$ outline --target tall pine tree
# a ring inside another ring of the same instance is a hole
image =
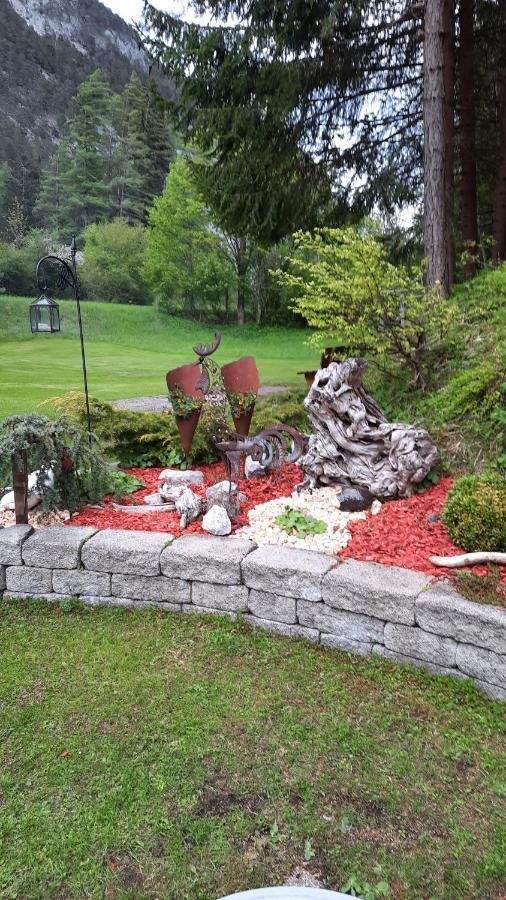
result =
[[[64,132],[43,174],[40,191],[35,211],[37,223],[61,236],[73,231],[82,232],[90,224],[119,217],[133,223],[147,224],[149,211],[155,197],[163,191],[166,176],[174,151],[174,138],[169,124],[168,113],[152,80],[144,84],[137,74],[133,75],[121,94],[114,94],[98,70],[81,84],[73,101],[71,118],[66,122]]]

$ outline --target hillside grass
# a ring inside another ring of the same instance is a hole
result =
[[[2,676],[0,683],[0,893],[1,897],[130,898],[169,897],[173,900],[209,900],[242,889],[282,883],[296,868],[311,870],[328,888],[339,889],[351,878],[358,896],[383,897],[386,882],[389,900],[477,898],[492,900],[506,893],[504,706],[484,698],[468,683],[434,677],[378,659],[369,660],[292,641],[223,620],[148,611],[87,607],[67,602],[59,606],[36,601],[3,601],[0,605]]]
[[[82,305],[90,395],[105,400],[166,393],[165,374],[170,369],[195,360],[192,346],[212,341],[215,326],[158,314],[155,308],[91,302],[85,301]],[[82,390],[82,371],[75,303],[70,300],[60,301],[61,329],[59,334],[31,335],[29,320],[29,298],[0,296],[0,418],[12,414],[32,411],[39,402],[71,390]],[[244,355],[255,355],[263,385],[304,386],[303,376],[297,374],[301,369],[318,367],[318,355],[305,344],[310,330],[292,328],[227,325],[215,327],[222,333],[222,343],[216,358],[222,364]]]

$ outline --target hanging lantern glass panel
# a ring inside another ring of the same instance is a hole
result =
[[[30,308],[30,315],[31,329],[32,333],[37,333],[48,332],[52,333],[60,331],[60,325],[59,308],[58,304],[45,294],[42,294],[38,299],[31,303]]]

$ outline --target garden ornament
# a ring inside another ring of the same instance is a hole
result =
[[[277,469],[285,462],[295,462],[304,453],[306,437],[294,428],[283,424],[278,424],[265,429],[257,435],[249,437],[234,433],[228,441],[217,442],[216,446],[223,460],[228,481],[231,489],[233,475],[240,480],[241,459],[248,456],[259,464],[267,472]]]
[[[439,453],[427,430],[407,424],[390,423],[376,402],[366,391],[362,383],[367,366],[365,359],[351,357],[341,363],[332,362],[325,368],[318,371],[304,403],[313,432],[309,439],[307,449],[296,462],[306,476],[301,487],[312,489],[323,485],[338,484],[366,489],[371,496],[384,500],[411,496],[416,485],[421,483],[439,460]]]

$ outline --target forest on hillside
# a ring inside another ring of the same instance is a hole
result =
[[[372,2],[318,0],[311,4],[213,0],[192,4],[197,12],[213,14],[213,26],[190,24],[146,4],[142,41],[147,54],[179,87],[171,103],[162,100],[154,80],[133,74],[123,90],[114,90],[105,74],[97,69],[80,84],[53,152],[35,186],[27,182],[21,197],[9,161],[0,159],[0,289],[7,293],[31,293],[36,256],[78,235],[83,286],[87,297],[115,302],[156,303],[160,309],[198,319],[293,323],[301,320],[294,282],[282,276],[297,265],[301,244],[293,235],[317,228],[324,234],[351,226],[376,241],[387,264],[404,266],[408,278],[448,296],[453,284],[470,278],[480,269],[500,264],[506,253],[506,0],[426,0],[421,5],[403,0]]]

